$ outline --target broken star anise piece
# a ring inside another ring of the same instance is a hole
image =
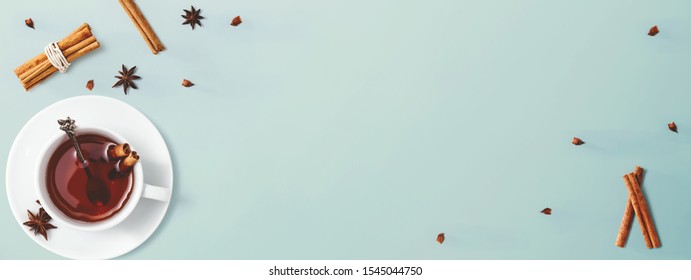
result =
[[[654,36],[658,34],[659,33],[659,29],[656,24],[655,26],[651,27],[649,30],[648,35],[650,36]]]
[[[439,244],[442,244],[445,240],[445,234],[443,233],[439,233],[436,240]]]
[[[240,16],[236,16],[236,17],[232,19],[231,24],[231,26],[237,26],[241,24],[242,22],[242,20]]]
[[[677,124],[676,126],[675,122],[672,122],[668,124],[668,129],[676,133],[678,133],[677,128]]]
[[[195,84],[190,81],[186,79],[183,79],[182,84],[182,86],[187,87],[188,87],[195,86],[193,85]]]
[[[551,215],[552,209],[550,208],[546,208],[541,211],[539,212],[544,214],[547,215]]]
[[[26,19],[25,20],[25,25],[30,28],[35,29],[34,27],[34,23],[32,19],[30,18]]]
[[[200,20],[205,18],[204,17],[200,15],[201,9],[197,10],[192,6],[191,7],[191,12],[190,10],[182,9],[185,13],[185,15],[181,15],[185,20],[182,24],[182,25],[189,24],[193,30],[195,29],[195,25],[203,26],[202,25]]]
[[[58,228],[49,223],[52,218],[45,212],[44,208],[40,208],[37,214],[35,216],[31,211],[27,210],[29,219],[30,220],[22,224],[29,227],[33,231],[35,235],[41,234],[47,241],[48,239],[47,234],[47,230]]]
[[[122,71],[117,71],[122,75],[120,76],[115,76],[115,78],[120,79],[113,86],[113,88],[122,85],[125,95],[129,94],[128,93],[128,89],[131,88],[138,89],[134,82],[132,81],[142,78],[136,75],[133,75],[137,67],[138,66],[135,66],[128,70],[123,63],[122,67]]]
[[[574,137],[572,141],[572,144],[575,145],[579,146],[584,144],[586,143],[579,138],[578,137]]]

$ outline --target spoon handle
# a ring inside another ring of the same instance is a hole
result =
[[[84,166],[86,168],[88,164],[84,157],[78,142],[77,141],[75,134],[73,131],[66,131],[66,132],[72,143],[76,151],[78,158],[80,161]]]
[[[85,159],[82,152],[76,137],[74,130],[76,128],[75,121],[68,116],[66,120],[58,120],[58,124],[60,125],[60,129],[64,131],[70,139],[77,154],[79,160],[82,164],[85,169],[88,169],[88,163]]]

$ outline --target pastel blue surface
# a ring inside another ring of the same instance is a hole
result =
[[[175,191],[168,215],[153,237],[123,259],[691,259],[691,101],[689,72],[691,43],[691,1],[363,1],[136,1],[168,50],[154,57],[116,1],[15,1],[3,5],[7,15],[1,18],[0,77],[2,132],[0,139],[0,182],[4,182],[7,155],[16,134],[33,115],[46,106],[64,98],[91,94],[115,97],[137,107],[156,124],[170,147],[175,169]],[[76,61],[66,74],[57,74],[26,94],[11,70],[40,52],[47,42],[61,39],[83,22],[88,22],[103,47]],[[621,177],[638,165],[649,169],[643,185],[664,247],[649,251],[636,224],[625,249],[613,246],[628,195]],[[0,192],[0,259],[46,259],[59,258],[33,242],[12,217],[4,190]],[[120,88],[110,89],[122,64],[139,67],[139,89],[125,96]],[[192,4],[203,10],[203,27],[191,31],[179,15]],[[655,38],[645,35],[653,24],[662,30]],[[245,21],[236,28],[228,24],[238,14]],[[439,231],[447,234],[443,246],[434,241]],[[666,129],[672,120],[680,127],[678,135]],[[575,135],[587,142],[578,147],[569,144]],[[189,89],[179,85],[184,77],[197,84]],[[35,20],[35,31],[23,25],[29,16]],[[96,85],[91,93],[83,87],[92,78]],[[547,206],[553,209],[551,217],[538,213]]]

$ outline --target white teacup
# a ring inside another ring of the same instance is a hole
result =
[[[36,192],[42,206],[45,210],[53,219],[55,224],[59,226],[63,225],[77,230],[86,231],[99,231],[108,229],[117,225],[126,219],[133,211],[142,197],[155,200],[166,202],[170,199],[170,193],[169,189],[150,185],[144,183],[143,169],[141,162],[135,164],[132,171],[134,180],[129,198],[123,206],[112,216],[104,220],[93,222],[86,222],[74,219],[68,216],[58,209],[51,199],[47,189],[46,182],[47,169],[49,161],[56,149],[62,144],[70,140],[64,132],[61,131],[49,140],[45,148],[41,151],[35,173],[36,187]],[[103,136],[112,140],[117,143],[128,143],[123,137],[107,129],[102,128],[79,126],[75,131],[77,135],[94,134]],[[135,150],[131,144],[132,150]]]

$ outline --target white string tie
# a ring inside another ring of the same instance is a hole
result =
[[[57,42],[52,42],[47,45],[44,50],[49,62],[62,73],[66,72],[67,68],[71,65],[63,54],[58,45]]]

